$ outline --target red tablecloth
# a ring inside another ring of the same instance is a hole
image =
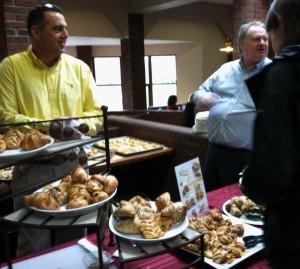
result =
[[[157,268],[162,269],[168,269],[170,268],[175,269],[183,267],[186,263],[184,260],[184,253],[182,258],[171,254],[165,254],[160,256],[141,260],[134,262],[129,262],[125,264],[125,269],[146,269],[144,268],[153,269]],[[242,195],[238,184],[233,184],[207,193],[207,197],[209,205],[213,207],[221,209],[224,202],[231,198],[235,195]],[[265,259],[263,259],[263,253],[259,253],[251,257],[246,260],[236,268],[245,269],[270,269]],[[108,246],[108,233],[104,243],[104,248],[112,253],[115,249],[115,247],[112,248]],[[91,235],[87,237],[91,242],[96,242],[95,235]]]
[[[163,269],[178,269],[186,265],[187,258],[185,254],[180,255],[176,254],[176,256],[170,253],[150,258],[132,262],[125,263],[124,269],[158,269],[156,268]],[[227,186],[207,193],[208,202],[211,207],[215,207],[221,209],[224,202],[232,197],[232,196],[241,194],[238,184],[232,184],[234,185]],[[245,269],[270,269],[267,263],[263,257],[263,253],[259,253],[251,257],[250,257],[236,267],[234,268]],[[16,260],[27,259],[66,247],[72,245],[76,243],[76,241],[72,241],[65,244],[61,245],[42,251],[33,254]],[[116,246],[109,246],[109,231],[107,231],[105,237],[103,248],[111,253],[112,253],[116,250]],[[96,237],[94,233],[86,237],[89,240],[96,243]],[[117,259],[114,264],[119,265]]]

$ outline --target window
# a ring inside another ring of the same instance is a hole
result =
[[[120,59],[119,57],[94,57],[95,71],[95,77],[97,90],[96,91],[96,97],[100,104],[108,106],[108,110],[112,111],[121,110],[123,109],[122,98],[121,80]]]
[[[177,95],[176,62],[176,55],[169,55],[167,56],[145,56],[145,68],[146,88],[147,106],[166,106],[169,95]]]
[[[164,55],[162,56],[145,56],[145,70],[147,107],[152,106],[166,106],[169,95],[177,95],[176,60],[175,55]],[[123,110],[122,97],[121,72],[120,67],[120,57],[94,57],[96,88],[97,86],[96,97],[99,103],[108,106],[109,111]]]

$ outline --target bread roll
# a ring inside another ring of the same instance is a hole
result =
[[[103,191],[95,191],[94,193],[93,191],[92,197],[90,203],[96,203],[100,201],[102,201],[108,198],[109,197],[107,193]]]
[[[117,188],[118,186],[118,181],[115,176],[111,175],[110,175],[106,176],[106,177],[104,181],[104,191],[109,194],[113,193]]]
[[[80,197],[78,197],[74,199],[69,201],[66,207],[67,208],[71,209],[72,208],[78,208],[87,206],[89,204],[88,201]]]

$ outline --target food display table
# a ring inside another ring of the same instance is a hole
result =
[[[34,253],[31,255],[14,260],[14,265],[18,268],[29,268],[25,266],[30,265],[30,268],[44,268],[44,269],[53,268],[71,269],[72,268],[83,268],[76,261],[84,259],[82,257],[88,253],[83,250],[77,245],[77,241],[73,241],[58,246]],[[180,255],[168,252],[161,255],[137,260],[129,261],[124,265],[125,269],[143,269],[147,268],[152,269],[156,268],[163,269],[179,269],[188,265],[191,261],[191,257],[183,251]],[[233,184],[207,193],[208,200],[210,205],[221,209],[224,202],[235,195],[241,195],[238,184]],[[245,269],[270,269],[270,268],[262,253],[259,253],[249,258],[234,268]],[[110,245],[110,232],[106,230],[103,244],[103,248],[113,254],[114,254],[118,246],[114,245]],[[64,259],[64,263],[62,266],[62,261],[53,257],[55,257],[70,254],[70,249],[80,248],[82,255],[75,258]],[[119,258],[113,257],[114,261],[111,268],[119,268],[121,267]],[[96,234],[91,234],[86,237],[92,243],[97,244],[97,238]],[[188,268],[202,268],[198,266],[192,266]],[[49,265],[43,267],[43,262]],[[3,265],[0,269],[7,268],[7,267]],[[205,268],[212,268],[206,265],[205,265]]]

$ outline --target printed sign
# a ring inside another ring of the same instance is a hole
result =
[[[177,180],[181,201],[186,203],[188,207],[187,215],[190,216],[192,215],[199,216],[208,210],[208,203],[205,188],[204,181],[202,175],[201,167],[200,163],[199,158],[195,158],[191,160],[179,165],[175,167],[175,172]]]

